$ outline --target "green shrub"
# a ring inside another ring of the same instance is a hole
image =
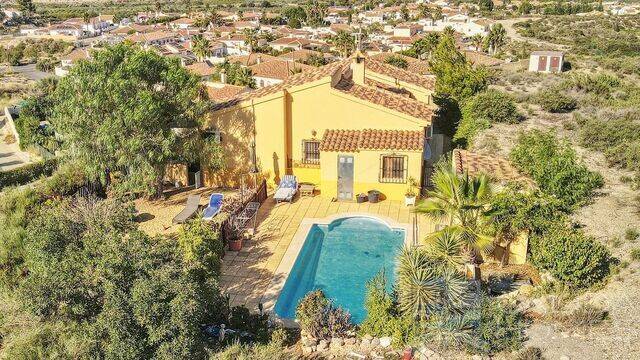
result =
[[[542,360],[543,358],[542,351],[540,348],[536,347],[528,347],[518,352],[515,358],[517,360]]]
[[[521,135],[510,155],[511,160],[515,166],[535,180],[542,191],[557,198],[566,209],[571,209],[588,201],[592,196],[595,190],[603,185],[603,180],[600,174],[590,171],[584,164],[579,161],[575,152],[566,141],[559,141],[553,132],[543,132],[539,130],[532,130]]]
[[[523,314],[519,312],[514,304],[508,303],[504,303],[497,299],[483,298],[478,305],[474,308],[469,316],[473,319],[474,327],[470,349],[473,353],[488,354],[493,354],[504,351],[515,351],[520,349],[524,341],[524,332],[526,324]]]
[[[635,241],[639,236],[640,238],[640,231],[639,231],[635,228],[628,228],[625,232],[625,240],[630,241]]]
[[[546,89],[538,92],[535,97],[536,103],[541,106],[543,110],[553,113],[565,113],[574,110],[577,106],[576,100],[567,95],[560,91],[555,89]]]
[[[57,166],[57,159],[50,159],[43,161],[25,165],[21,167],[6,171],[0,172],[0,189],[9,186],[24,185],[36,180],[42,176],[48,176],[53,173]]]
[[[279,345],[270,343],[266,345],[255,345],[251,346],[247,345],[241,345],[240,343],[236,343],[219,352],[211,355],[210,359],[213,360],[282,360],[297,359],[290,354],[289,354]]]
[[[332,303],[324,294],[321,290],[316,290],[309,293],[301,300],[296,309],[296,318],[299,322],[302,330],[312,337],[319,339],[325,339],[333,337],[345,337],[353,328],[349,313],[339,308],[334,307]]]
[[[610,266],[614,261],[608,249],[592,237],[585,235],[582,231],[565,226],[556,226],[543,235],[532,236],[529,243],[530,259],[535,266],[547,270],[556,278],[564,283],[574,287],[588,287],[601,281],[610,274]]]
[[[608,313],[599,307],[586,303],[579,307],[568,314],[562,315],[562,321],[566,326],[571,327],[585,327],[597,325],[601,323],[608,318]]]
[[[490,89],[477,94],[467,100],[462,108],[462,118],[454,137],[454,140],[459,143],[470,144],[472,140],[480,130],[488,128],[494,123],[517,123],[521,116],[518,112],[515,102],[511,96],[497,90]]]
[[[200,217],[184,224],[178,235],[178,242],[184,254],[185,260],[189,262],[194,262],[201,265],[209,275],[218,277],[220,271],[221,259],[224,255],[224,246],[221,239],[219,231],[215,230],[206,222]]]
[[[617,76],[604,73],[600,73],[596,74],[574,74],[565,84],[565,86],[572,88],[576,90],[597,95],[608,96],[621,85],[621,81]]]
[[[630,251],[630,256],[632,260],[636,261],[640,260],[640,248],[635,248]]]
[[[391,336],[393,348],[400,348],[412,342],[417,337],[419,329],[415,326],[415,322],[409,317],[403,316],[397,309],[393,298],[387,291],[386,279],[384,271],[377,275],[366,284],[367,291],[365,301],[365,308],[367,312],[367,318],[360,324],[359,333],[361,336],[368,334],[376,337]]]

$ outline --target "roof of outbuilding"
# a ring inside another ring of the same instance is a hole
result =
[[[383,130],[375,129],[355,130],[327,129],[324,134],[320,146],[320,151],[334,151],[355,152],[365,150],[387,150],[422,151],[424,144],[424,133],[419,130]]]
[[[456,172],[460,174],[468,173],[471,177],[484,174],[500,182],[515,182],[523,184],[529,187],[535,186],[534,181],[521,173],[506,159],[501,157],[485,155],[472,152],[467,150],[455,149],[453,152],[453,159]]]

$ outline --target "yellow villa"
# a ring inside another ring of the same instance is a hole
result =
[[[256,170],[273,186],[278,184],[284,174],[294,174],[300,183],[312,183],[323,197],[351,200],[358,194],[378,189],[387,199],[403,200],[410,178],[422,185],[427,183],[433,160],[442,153],[443,137],[432,133],[435,108],[432,98],[435,82],[433,77],[413,73],[367,57],[358,52],[350,58],[290,76],[282,83],[236,94],[232,97],[217,101],[207,124],[208,129],[219,135],[224,152],[225,166],[221,171],[203,175],[204,184],[237,186],[241,180],[251,178]]]

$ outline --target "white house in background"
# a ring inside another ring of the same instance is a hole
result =
[[[396,37],[411,37],[415,35],[419,32],[423,30],[423,26],[416,24],[406,23],[404,24],[400,24],[393,28],[393,36]]]
[[[2,10],[2,11],[5,15],[7,21],[8,20],[19,18],[21,16],[21,12],[18,10],[14,8],[7,8]]]
[[[194,22],[194,20],[186,17],[183,17],[170,22],[169,21],[169,25],[172,29],[176,30],[183,29],[188,29],[188,28],[193,26]]]
[[[30,36],[42,34],[47,32],[46,29],[40,28],[37,27],[31,24],[26,24],[28,25],[21,25],[20,28],[20,34],[23,35],[28,35]]]
[[[248,67],[251,71],[254,79],[258,88],[264,87],[281,83],[290,76],[300,72],[316,69],[315,67],[279,59],[268,61],[263,61]]]
[[[448,27],[452,28],[457,32],[469,37],[479,34],[483,36],[486,36],[491,27],[492,23],[485,19],[475,19],[463,14],[455,14],[457,15],[447,16],[443,19],[435,22],[430,21],[422,22],[424,31],[434,31],[439,32]]]
[[[362,23],[369,25],[375,23],[384,23],[384,13],[380,11],[367,11],[358,14],[358,18],[360,19]]]
[[[88,22],[83,24],[83,28],[88,34],[92,35],[96,35],[100,34],[109,29],[114,27],[113,18],[114,20],[114,15],[100,15],[90,19]]]
[[[247,45],[245,42],[245,35],[231,35],[224,37],[218,40],[225,45],[226,49],[226,53],[229,55],[249,55],[249,50]]]
[[[562,72],[563,65],[564,61],[564,53],[560,51],[535,51],[531,53],[529,61],[529,71],[538,72],[550,73],[551,72]]]
[[[54,68],[54,72],[56,76],[62,77],[67,75],[71,67],[76,63],[81,60],[86,60],[90,59],[90,55],[87,48],[76,48],[71,52],[60,59],[60,64]]]

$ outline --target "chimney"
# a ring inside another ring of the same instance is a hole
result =
[[[352,73],[352,81],[356,84],[360,85],[364,85],[365,79],[365,57],[363,53],[359,50],[357,50],[351,59],[353,59],[350,66]]]
[[[225,69],[223,67],[220,72],[220,82],[224,84],[228,83],[227,82],[227,77]]]

